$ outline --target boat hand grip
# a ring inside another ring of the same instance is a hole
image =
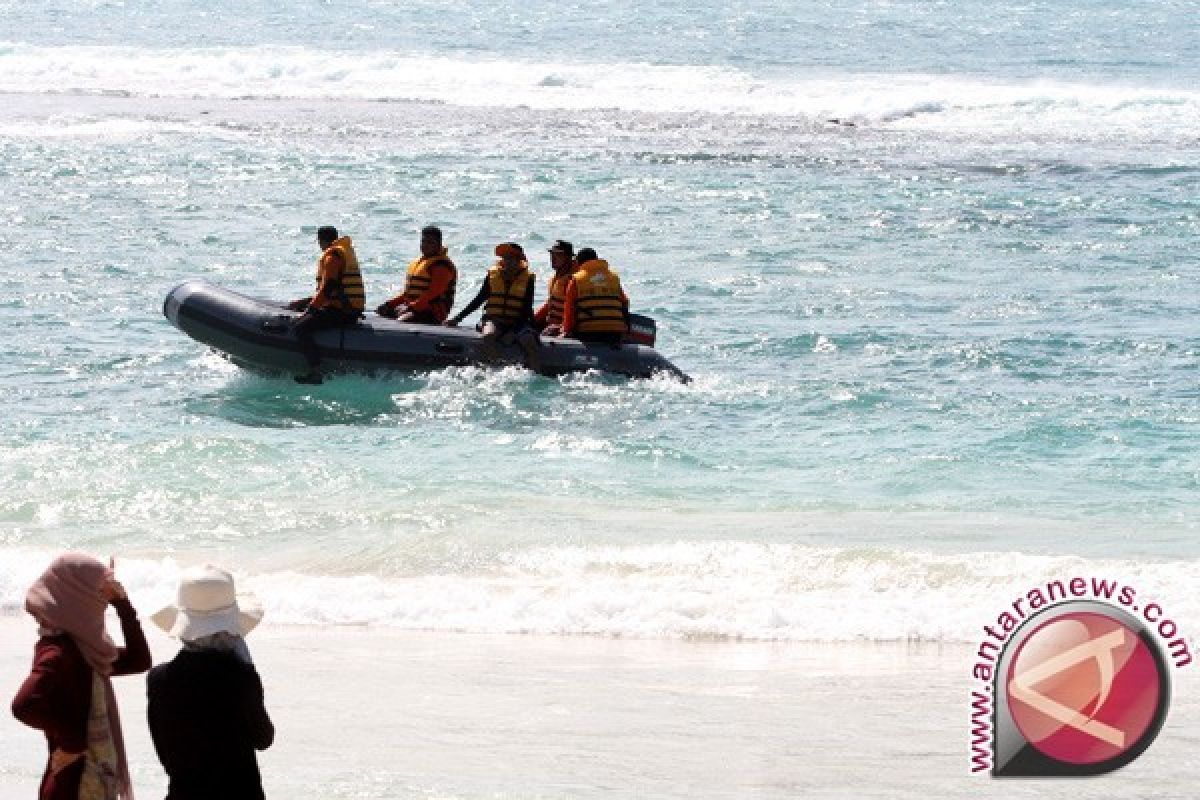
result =
[[[439,341],[434,348],[440,353],[445,353],[460,354],[464,352],[464,347],[462,344],[448,341]]]
[[[287,331],[289,326],[285,320],[280,318],[263,321],[262,326],[261,326],[264,331],[272,333],[283,333]]]

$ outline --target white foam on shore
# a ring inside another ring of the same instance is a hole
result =
[[[542,62],[491,59],[471,60],[386,51],[350,52],[292,47],[153,49],[122,47],[45,47],[14,43],[0,46],[0,93],[83,93],[152,97],[404,100],[487,107],[527,107],[537,109],[615,109],[634,112],[692,112],[795,117],[821,123],[832,118],[851,125],[998,135],[1060,135],[1069,138],[1186,138],[1200,135],[1200,92],[1191,89],[1070,83],[997,81],[975,77],[916,74],[809,74],[761,76],[726,66]]]
[[[1089,560],[1070,556],[1034,556],[1015,553],[938,554],[874,549],[846,549],[738,542],[678,542],[653,545],[586,547],[543,547],[506,553],[469,571],[390,577],[375,575],[320,575],[286,569],[239,576],[240,585],[255,594],[275,622],[291,624],[379,625],[411,630],[600,635],[651,638],[719,638],[796,641],[972,641],[1020,596],[1050,580],[1105,578],[1135,588],[1141,601],[1156,600],[1189,636],[1185,621],[1200,616],[1200,601],[1193,589],[1196,560],[1153,562]],[[122,559],[119,574],[140,606],[148,610],[171,601],[180,566],[204,560],[201,553],[178,560]],[[25,589],[53,554],[48,552],[7,548],[0,555],[0,610],[18,612]]]

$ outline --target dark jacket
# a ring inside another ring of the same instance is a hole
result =
[[[35,646],[33,668],[12,701],[12,712],[18,720],[45,733],[49,752],[60,749],[71,754],[87,750],[87,727],[93,683],[93,671],[70,635],[40,637]],[[118,598],[112,604],[119,617],[126,646],[118,648],[118,656],[112,666],[112,676],[118,676],[143,672],[151,666],[151,655],[135,610],[127,598]],[[85,760],[80,759],[54,775],[49,774],[49,763],[37,796],[42,800],[76,800]]]
[[[264,796],[254,750],[266,750],[273,742],[274,728],[264,707],[262,686],[255,668],[228,652],[182,650],[172,661],[154,668],[147,677],[149,726],[156,752],[170,779],[167,800],[262,800]]]

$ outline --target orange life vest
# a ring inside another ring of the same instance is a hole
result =
[[[484,311],[484,315],[487,319],[511,324],[520,320],[525,307],[524,303],[530,282],[536,280],[536,275],[530,272],[526,263],[522,261],[522,267],[510,283],[505,281],[503,265],[497,264],[488,270],[488,295]]]
[[[627,333],[626,312],[622,297],[622,289],[618,275],[610,270],[606,261],[597,259],[583,263],[573,276],[576,286],[576,314],[575,331],[582,333]]]
[[[567,286],[571,279],[571,274],[560,275],[556,274],[549,281],[546,320],[546,325],[561,325],[564,318],[565,299]]]
[[[365,306],[365,292],[358,261],[350,237],[341,237],[333,242],[323,253],[318,263],[316,278],[317,287],[319,291],[332,252],[338,252],[342,256],[343,266],[341,273],[334,278],[333,292],[328,305],[338,309],[361,312]]]
[[[454,265],[447,255],[447,251],[444,247],[441,252],[431,257],[423,256],[411,262],[407,269],[403,298],[406,303],[414,303],[429,288],[432,282],[431,269],[436,266],[443,266],[451,270],[452,278],[444,293],[432,301],[433,305],[441,306],[437,314],[444,319],[453,305],[455,296],[457,273]]]

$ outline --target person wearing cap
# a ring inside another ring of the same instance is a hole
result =
[[[264,800],[255,752],[272,746],[275,730],[264,706],[263,688],[243,638],[261,622],[262,611],[254,607],[242,609],[231,574],[212,565],[185,570],[180,583],[177,602],[150,617],[171,636],[181,639],[182,648],[172,661],[153,668],[147,677],[147,712],[152,742],[169,779],[167,800]]]
[[[536,277],[529,269],[523,248],[513,242],[505,242],[496,246],[494,251],[499,260],[488,270],[478,294],[462,311],[444,323],[448,326],[457,326],[467,316],[483,305],[484,309],[481,328],[484,356],[494,361],[499,355],[497,344],[504,337],[515,338],[524,352],[526,367],[540,372],[539,342],[533,326],[533,301]]]
[[[557,240],[549,250],[553,272],[549,282],[547,299],[534,315],[534,323],[543,336],[558,336],[561,332],[565,305],[566,289],[575,269],[573,243],[563,240]]]
[[[439,325],[446,319],[453,305],[455,296],[457,273],[455,266],[442,242],[444,237],[440,228],[430,225],[422,229],[420,241],[420,256],[409,264],[406,274],[405,286],[401,293],[377,307],[376,314],[408,323]]]
[[[576,270],[566,288],[561,337],[571,337],[587,342],[599,342],[619,346],[629,329],[628,322],[629,301],[623,289],[618,275],[610,269],[607,261],[599,259],[595,249],[585,247],[579,251]]]
[[[107,566],[91,556],[73,552],[61,555],[52,562],[25,595],[25,608],[38,623],[40,637],[34,647],[33,667],[11,703],[12,714],[23,723],[45,733],[49,755],[38,793],[39,800],[78,800],[85,797],[112,800],[133,796],[119,714],[111,677],[144,672],[151,667],[151,656],[139,619],[121,584],[114,578],[112,562]],[[112,605],[120,620],[125,646],[118,647],[105,631],[105,612]]]

